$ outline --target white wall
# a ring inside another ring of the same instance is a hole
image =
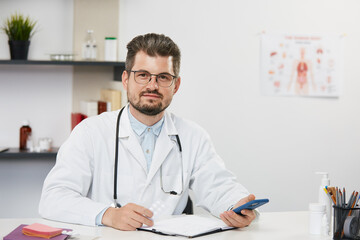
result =
[[[313,173],[320,170],[329,172],[332,184],[347,187],[348,191],[360,190],[358,171],[360,167],[360,93],[360,63],[357,58],[360,53],[360,35],[358,24],[360,20],[360,2],[355,0],[340,1],[334,0],[272,0],[234,1],[226,0],[170,0],[120,0],[120,55],[125,59],[126,45],[135,35],[151,32],[164,33],[172,38],[182,50],[182,63],[181,70],[182,84],[170,110],[180,115],[193,120],[201,125],[210,133],[218,152],[223,158],[226,164],[239,177],[239,181],[259,198],[270,197],[270,204],[261,208],[264,211],[306,210],[309,202],[316,202],[320,177]],[[270,33],[274,33],[346,34],[344,59],[345,63],[343,96],[337,99],[270,97],[261,96],[259,81],[260,42],[259,33],[264,30]]]
[[[58,147],[68,136],[70,132],[70,116],[72,104],[72,67],[68,66],[42,66],[2,65],[0,68],[0,108],[2,112],[0,115],[0,146],[14,147],[18,147],[19,143],[19,128],[21,127],[22,121],[28,119],[31,125],[34,137],[36,141],[41,137],[50,137],[54,140],[53,145]],[[55,0],[51,1],[41,0],[31,0],[33,1],[21,0],[14,1],[8,0],[0,1],[0,17],[1,25],[13,13],[18,12],[37,20],[37,31],[31,40],[28,58],[37,60],[44,59],[49,59],[49,53],[68,53],[72,51],[73,29],[73,1],[69,1]],[[8,44],[8,39],[4,32],[0,32],[0,59],[10,59]]]
[[[12,159],[10,158],[5,160],[3,159],[0,160],[0,218],[30,218],[39,217],[38,208],[44,179],[55,163],[55,159],[33,159],[29,158],[25,159]]]
[[[50,137],[54,140],[53,145],[59,147],[70,133],[70,116],[72,105],[72,85],[73,71],[71,66],[11,65],[0,65],[0,146],[13,147],[19,147],[19,130],[23,120],[29,119],[35,140],[41,137]],[[29,16],[38,21],[38,30],[31,40],[28,59],[49,59],[49,53],[68,53],[72,51],[73,29],[73,1],[54,0],[50,1],[44,0],[15,0],[1,0],[0,5],[0,24],[13,13],[18,12]],[[43,181],[48,172],[54,164],[55,160],[33,159],[18,160],[14,159],[7,160],[1,159],[0,164],[0,217],[38,217],[38,205]],[[0,59],[10,59],[7,35],[0,32]]]

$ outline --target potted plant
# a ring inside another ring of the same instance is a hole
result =
[[[11,59],[20,59],[25,60],[27,59],[28,51],[30,43],[30,39],[34,33],[34,29],[37,22],[32,20],[28,17],[25,18],[22,14],[15,13],[8,18],[4,23],[4,24],[1,28],[7,35],[9,40],[8,43],[9,43]]]

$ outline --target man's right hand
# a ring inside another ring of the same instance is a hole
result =
[[[153,213],[148,209],[139,205],[132,203],[130,203],[120,208],[115,208],[111,207],[106,210],[103,216],[102,220],[102,224],[118,229],[122,230],[131,231],[135,230],[140,227],[144,224],[148,226],[153,226],[153,221],[149,219],[153,216]]]

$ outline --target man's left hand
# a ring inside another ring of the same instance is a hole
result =
[[[251,222],[255,219],[256,215],[253,210],[251,210],[243,209],[241,212],[244,216],[239,215],[235,213],[235,212],[231,210],[223,212],[220,216],[220,217],[228,226],[233,227],[241,228],[250,225]],[[233,208],[235,209],[235,208],[244,204],[250,201],[255,200],[255,196],[251,193],[250,195],[240,200]]]

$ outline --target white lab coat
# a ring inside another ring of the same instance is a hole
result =
[[[136,136],[131,127],[127,109],[123,110],[120,122],[119,134],[118,197],[118,201],[122,206],[128,203],[135,203],[153,210],[155,218],[164,215],[181,214],[187,203],[189,188],[194,191],[195,203],[217,216],[239,200],[249,194],[243,186],[236,182],[235,176],[225,168],[223,162],[216,153],[208,135],[202,128],[192,122],[188,121],[166,112],[162,129],[156,143],[150,168],[148,172],[144,155]],[[119,110],[86,119],[77,126],[59,150],[56,163],[45,180],[39,207],[39,212],[42,217],[53,220],[88,225],[95,225],[96,216],[113,202],[114,174],[114,163],[116,120]],[[181,195],[171,195],[162,191],[160,180],[160,169],[161,165],[163,187],[165,191],[173,190],[180,194],[182,187],[181,181],[183,178],[183,191]],[[182,145],[182,153],[181,155],[176,140],[175,134],[178,134]]]

